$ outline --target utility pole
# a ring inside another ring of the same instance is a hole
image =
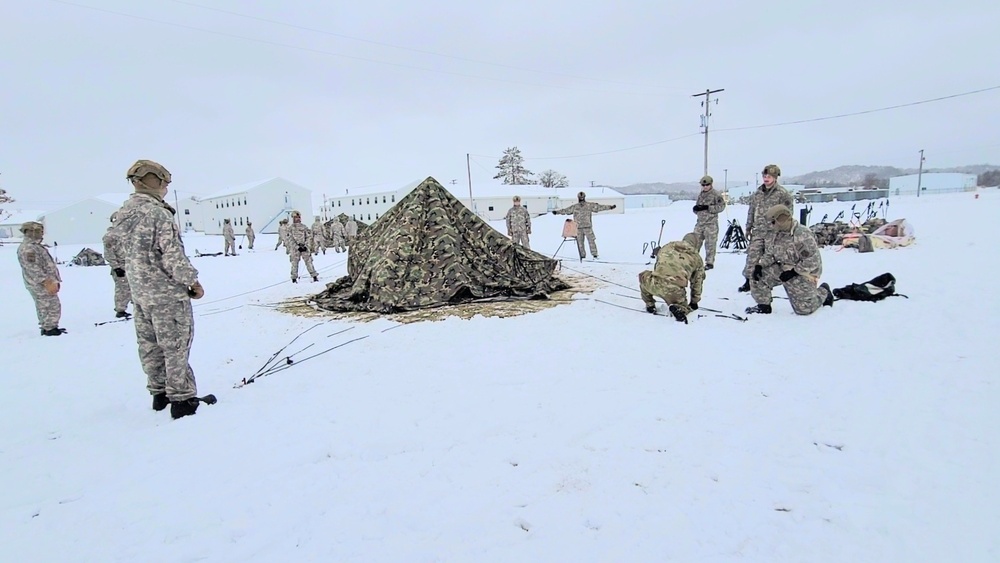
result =
[[[922,149],[918,152],[920,152],[920,161],[918,171],[917,198],[920,196],[922,180],[922,166],[925,159],[924,156],[924,150]]]
[[[760,173],[755,173],[755,180],[754,184],[755,186],[759,186],[760,185],[758,179],[758,174]]]
[[[175,213],[176,217],[177,215],[178,231],[178,236],[182,241],[182,237],[181,233],[183,230],[181,223],[181,218],[182,214],[179,208],[178,198],[178,194],[177,190],[174,190],[175,202],[175,207],[174,205]]]
[[[724,169],[724,190],[727,194],[728,192],[728,169]]]
[[[470,199],[470,208],[475,215],[475,204],[474,204],[471,179],[471,172],[470,155],[471,154],[467,153],[467,170],[468,180]]]
[[[704,112],[701,117],[704,136],[704,175],[708,175],[708,144],[709,118],[711,117],[710,106],[711,102],[710,95],[716,93],[724,91],[724,89],[715,89],[717,90],[706,89],[704,93],[693,94],[692,97],[696,97],[705,96],[705,100],[700,103],[704,108]],[[718,98],[716,98],[714,103],[718,103]]]

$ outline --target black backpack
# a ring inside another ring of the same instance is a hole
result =
[[[905,297],[907,296],[896,293],[895,286],[896,278],[890,273],[885,273],[866,282],[859,284],[852,284],[839,288],[833,289],[833,294],[836,299],[841,300],[849,300],[873,302],[880,301],[890,296],[897,295]]]

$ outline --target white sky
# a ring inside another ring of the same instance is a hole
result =
[[[466,183],[466,152],[472,155],[472,183],[489,181],[503,148],[518,145],[531,172],[554,168],[576,185],[695,180],[702,173],[699,90],[725,88],[713,109],[710,172],[721,180],[726,168],[731,182],[748,180],[768,162],[780,164],[786,176],[847,164],[917,165],[919,149],[926,149],[928,167],[1000,161],[1000,90],[855,117],[747,131],[720,130],[855,112],[998,86],[995,22],[1000,20],[1000,3],[993,1],[776,2],[493,1],[360,2],[231,0],[20,0],[0,5],[0,170],[3,186],[25,206],[127,189],[123,173],[136,158],[151,158],[169,167],[179,193],[209,193],[258,178],[281,176],[319,192],[376,184],[395,186],[426,176]],[[684,136],[689,138],[620,152],[608,152]],[[580,158],[546,158],[604,153]]]

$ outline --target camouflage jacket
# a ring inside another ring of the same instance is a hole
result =
[[[764,267],[776,264],[780,266],[781,270],[794,270],[799,274],[807,277],[811,277],[814,282],[822,276],[822,261],[816,240],[810,229],[793,220],[793,228],[789,231],[778,231],[774,229],[769,229],[766,235],[765,249],[758,263]]]
[[[717,224],[718,216],[725,208],[725,202],[721,194],[713,188],[708,190],[703,190],[699,192],[695,205],[704,205],[709,208],[704,211],[700,211],[696,212],[697,219],[695,224],[699,226],[713,224]]]
[[[512,206],[507,213],[505,218],[508,233],[519,232],[525,232],[531,235],[531,219],[530,214],[526,208],[522,206]]]
[[[288,231],[288,225],[286,224],[284,225],[279,225],[278,230],[278,236],[279,240],[283,245],[288,246],[288,241],[287,237]]]
[[[345,229],[343,224],[338,220],[332,220],[329,225],[330,238],[343,238],[345,235]]]
[[[223,229],[223,236],[227,239],[231,240],[235,239],[235,236],[233,228],[231,224],[224,224]]]
[[[255,233],[251,226],[247,225],[245,232],[246,237],[251,239],[255,237]]]
[[[577,228],[592,228],[592,214],[598,212],[611,210],[613,206],[589,202],[584,202],[575,204],[553,212],[558,215],[573,215],[574,220],[577,224]]]
[[[114,225],[107,235],[123,261],[134,301],[144,307],[164,305],[190,299],[187,293],[188,288],[198,281],[198,272],[192,265],[185,252],[174,217],[174,210],[159,198],[147,194],[135,193],[122,206]]]
[[[295,223],[293,222],[287,226],[287,233],[288,243],[294,251],[299,246],[309,246],[312,242],[312,231],[305,225],[301,223]]]
[[[688,244],[682,241],[674,241],[666,244],[659,249],[652,275],[679,287],[691,286],[691,300],[696,303],[700,301],[705,277],[704,263],[698,251]]]
[[[30,237],[26,235],[18,248],[17,255],[22,271],[25,286],[31,288],[40,288],[45,280],[50,279],[61,282],[61,278],[56,263],[48,251],[41,243],[41,239],[36,237]]]
[[[124,262],[119,251],[116,246],[114,238],[112,235],[113,224],[105,234],[102,239],[104,254],[104,258],[112,269],[123,268],[124,270]]]
[[[322,223],[317,221],[312,224],[311,229],[311,234],[314,240],[318,241],[327,239],[324,227]]]
[[[766,236],[769,226],[765,216],[768,209],[779,204],[787,206],[794,216],[794,202],[788,191],[776,182],[771,189],[767,189],[763,184],[753,193],[749,207],[745,232],[748,238],[752,237],[752,232],[758,232],[760,236]]]

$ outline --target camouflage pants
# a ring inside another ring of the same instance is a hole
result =
[[[579,255],[581,259],[586,257],[584,242],[585,237],[589,245],[590,252],[592,257],[597,258],[598,256],[598,251],[596,243],[596,239],[592,227],[578,227],[576,241]]]
[[[313,265],[312,255],[309,251],[301,252],[296,249],[290,253],[291,271],[291,279],[298,280],[299,262],[300,260],[304,261],[308,272],[312,276],[316,277],[318,275]]]
[[[745,266],[743,274],[746,279],[750,279],[753,271],[763,254],[764,250],[764,239],[763,235],[757,235],[755,230],[750,240],[748,246]]]
[[[318,254],[320,250],[325,254],[328,247],[327,242],[325,238],[315,238],[313,245],[313,253]]]
[[[519,230],[512,231],[511,239],[514,244],[520,245],[527,249],[530,249],[529,234],[525,231]]]
[[[660,297],[669,305],[674,305],[686,314],[691,312],[688,302],[687,290],[680,280],[669,278],[665,279],[654,275],[652,271],[647,270],[640,273],[638,277],[641,298],[646,305],[655,305],[654,297]]]
[[[29,293],[34,300],[39,327],[44,330],[57,328],[61,315],[61,303],[57,295],[51,295],[40,285],[36,287],[28,287]]]
[[[225,242],[224,255],[228,255],[231,251],[234,256],[236,254],[235,243],[235,238],[225,237]]]
[[[151,394],[166,393],[170,401],[181,401],[197,396],[196,381],[189,360],[194,328],[192,307],[189,299],[164,305],[144,307],[139,303],[134,303],[134,319],[140,363],[147,377],[147,388]]]
[[[129,302],[131,301],[131,293],[129,284],[126,277],[118,277],[112,270],[111,274],[114,284],[114,310],[117,312],[126,310]]]
[[[816,283],[801,275],[796,276],[787,282],[781,282],[779,278],[782,269],[779,265],[775,264],[762,269],[761,281],[750,280],[751,294],[757,304],[771,304],[772,298],[772,289],[780,285],[784,286],[793,310],[797,315],[809,315],[819,309],[827,296],[826,289],[817,287]]]
[[[256,237],[251,235],[246,237],[248,245],[248,250],[252,250],[253,248],[255,238]]]
[[[335,235],[332,239],[331,247],[337,252],[346,252],[347,248],[343,237]]]
[[[705,224],[696,224],[693,232],[699,236],[703,242],[705,247],[705,265],[714,265],[715,258],[719,233],[718,221]]]

